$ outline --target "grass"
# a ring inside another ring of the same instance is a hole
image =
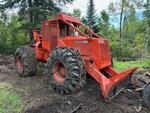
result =
[[[5,83],[0,83],[0,113],[20,113],[21,111],[21,96],[20,98],[19,94],[17,94],[12,91],[11,90],[11,86],[9,84]]]
[[[140,70],[144,70],[144,68],[150,66],[150,59],[145,59],[142,61],[130,61],[126,62],[118,61],[114,61],[114,69],[115,67],[118,71],[122,71],[129,68],[134,67],[139,67]]]

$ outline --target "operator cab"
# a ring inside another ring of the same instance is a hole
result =
[[[69,22],[70,26],[61,20],[53,20],[49,21],[44,21],[42,24],[42,47],[45,48],[51,48],[47,51],[49,51],[53,49],[57,46],[58,40],[59,38],[62,39],[66,37],[75,37],[80,35],[79,32],[78,32],[71,27],[72,25],[73,27],[77,27],[79,26],[75,23],[71,22]]]
[[[48,50],[49,51],[50,51],[57,47],[58,43],[59,38],[60,39],[64,39],[65,37],[65,39],[70,37],[71,38],[84,38],[89,39],[90,37],[95,38],[101,38],[102,40],[102,37],[101,37],[96,34],[91,30],[82,24],[79,19],[75,18],[74,17],[62,14],[58,14],[56,18],[57,19],[45,21],[42,22],[42,47]],[[84,31],[87,31],[87,33],[82,32]]]
[[[73,29],[68,25],[63,22],[64,21],[59,20],[59,22],[57,23],[59,23],[60,37],[63,38],[67,36],[79,36],[79,33]],[[72,23],[70,22],[71,25],[75,27],[76,27],[78,26],[74,23]]]

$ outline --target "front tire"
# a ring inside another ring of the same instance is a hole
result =
[[[19,76],[23,77],[27,77],[35,75],[37,68],[37,66],[38,62],[37,62],[35,53],[34,49],[28,46],[23,46],[19,48],[18,47],[15,53],[15,66],[16,72],[17,72]]]
[[[49,56],[46,68],[47,70],[47,75],[49,75],[50,79],[50,84],[53,89],[62,94],[66,94],[71,93],[83,87],[85,83],[86,75],[85,69],[84,68],[84,64],[82,59],[79,53],[71,48],[64,47],[62,48],[58,48],[54,49],[51,55]]]

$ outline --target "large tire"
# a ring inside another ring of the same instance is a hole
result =
[[[27,77],[35,75],[37,68],[37,66],[38,62],[37,62],[35,53],[34,49],[28,46],[23,46],[19,48],[18,47],[15,53],[15,66],[16,72],[17,72],[19,76],[23,77]]]
[[[64,47],[62,48],[58,48],[54,49],[50,56],[49,55],[48,61],[46,66],[47,72],[46,70],[48,77],[49,75],[50,80],[50,84],[53,89],[62,94],[66,94],[71,93],[83,87],[85,83],[86,77],[86,72],[84,67],[84,63],[78,51],[75,50],[70,48]],[[59,72],[62,70],[66,70],[62,72],[64,73]],[[60,79],[57,79],[58,78]]]
[[[148,107],[150,110],[150,81],[145,87],[143,92],[144,102]]]

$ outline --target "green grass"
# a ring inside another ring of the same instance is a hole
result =
[[[19,94],[17,94],[12,91],[11,90],[11,86],[8,84],[4,83],[0,83],[0,113],[20,113],[21,111],[21,96],[20,98]]]
[[[130,61],[126,62],[118,61],[114,61],[114,68],[118,70],[118,71],[122,71],[129,68],[134,67],[139,67],[140,70],[144,70],[144,68],[150,66],[150,59],[145,59],[142,61]]]

